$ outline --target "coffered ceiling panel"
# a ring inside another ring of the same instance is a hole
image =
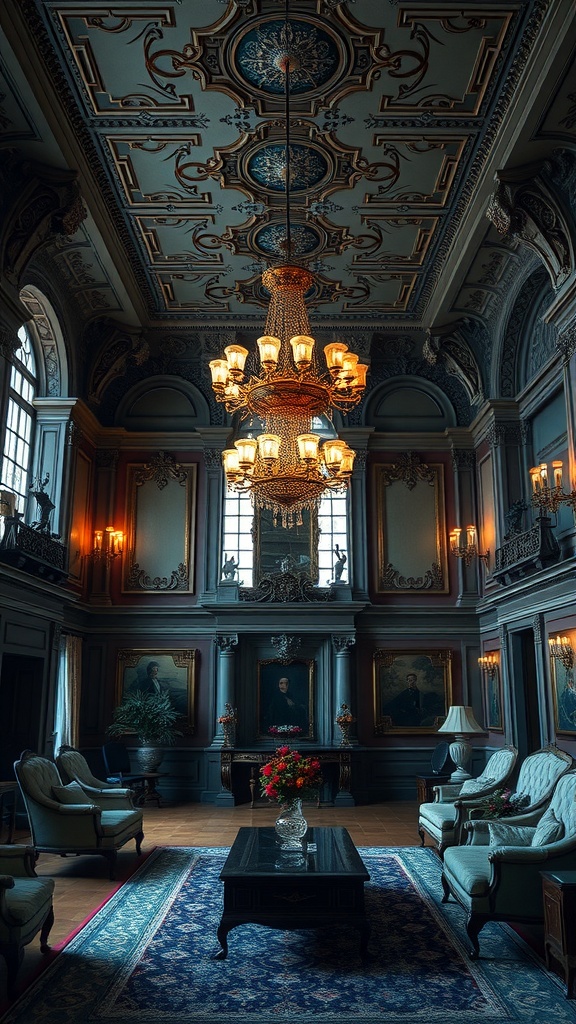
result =
[[[149,323],[193,321],[233,327],[262,317],[268,297],[259,277],[268,264],[286,259],[286,225],[289,216],[292,258],[311,267],[317,280],[308,298],[315,317],[323,324],[427,326],[432,298],[459,258],[474,261],[458,231],[483,182],[494,177],[494,147],[506,131],[509,112],[537,43],[552,0],[498,0],[468,4],[382,0],[289,0],[244,0],[160,3],[120,1],[114,4],[23,0],[19,8],[33,36],[47,92],[35,96],[40,107],[53,106],[82,167],[84,199],[97,221],[97,208],[119,241],[115,272],[125,279],[128,265],[140,294],[133,307],[146,309]],[[33,140],[37,128],[17,108],[17,90],[7,86],[6,104],[16,137]],[[290,186],[287,198],[285,55],[290,61]],[[541,133],[565,130],[551,108],[543,116]],[[497,274],[497,253],[487,252],[491,274]]]

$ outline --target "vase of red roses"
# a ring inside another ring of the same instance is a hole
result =
[[[288,746],[277,747],[275,756],[260,769],[261,793],[280,804],[281,812],[275,822],[275,828],[283,849],[299,848],[307,830],[307,823],[302,813],[302,799],[317,793],[323,781],[320,768],[320,763],[316,758],[303,756]]]

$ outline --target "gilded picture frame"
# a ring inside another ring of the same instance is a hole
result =
[[[380,594],[392,594],[417,592],[423,596],[448,593],[449,589],[444,492],[444,467],[442,463],[428,464],[422,461],[416,452],[408,451],[399,453],[393,462],[375,464],[373,471],[374,519],[376,534],[377,561],[375,568],[375,591]]]
[[[434,733],[445,719],[452,700],[451,650],[376,650],[373,656],[373,690],[375,735],[391,733]]]
[[[501,679],[499,665],[495,664],[491,671],[483,670],[484,711],[486,728],[492,732],[504,732],[503,703]]]
[[[315,664],[313,660],[293,660],[287,663],[277,659],[258,661],[257,726],[257,737],[282,741],[282,737],[270,733],[270,727],[292,724],[301,727],[297,739],[310,740],[314,738],[314,668]],[[280,686],[280,680],[288,680],[288,687]]]
[[[562,735],[576,736],[576,685],[573,668],[568,668],[557,658],[550,656],[550,668],[554,714],[555,732]]]
[[[145,692],[167,692],[181,717],[177,724],[179,729],[185,734],[193,734],[195,727],[195,684],[196,650],[179,650],[161,651],[153,649],[123,649],[118,651],[117,660],[117,685],[116,698],[118,705],[126,695],[137,690]]]

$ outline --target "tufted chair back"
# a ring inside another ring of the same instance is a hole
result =
[[[570,771],[562,777],[557,782],[549,808],[553,813],[557,821],[562,822],[564,829],[564,839],[576,839],[576,771]]]
[[[98,779],[93,775],[85,758],[79,751],[72,747],[64,745],[60,748],[56,761],[57,767],[65,784],[73,781],[78,782],[81,786],[98,790],[115,788],[112,784]]]
[[[529,804],[521,809],[521,815],[529,814],[533,810],[549,801],[559,778],[570,770],[574,760],[569,754],[552,745],[527,756],[521,765],[514,793],[517,797],[529,796]]]
[[[58,805],[52,794],[52,787],[62,786],[62,780],[55,763],[30,751],[24,751],[20,760],[15,765],[15,771],[26,807],[29,813],[31,805],[41,805],[57,809]]]
[[[495,787],[504,785],[511,774],[515,765],[517,757],[517,749],[512,746],[507,746],[492,754],[482,772],[477,778],[468,780],[463,783],[460,790],[459,799],[468,796],[479,796],[493,791]]]

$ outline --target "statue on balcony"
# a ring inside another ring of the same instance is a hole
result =
[[[45,491],[45,487],[49,480],[49,474],[47,473],[44,479],[33,482],[29,490],[36,500],[38,508],[39,518],[31,524],[32,528],[40,532],[46,533],[50,534],[50,516],[55,507],[49,496]]]

